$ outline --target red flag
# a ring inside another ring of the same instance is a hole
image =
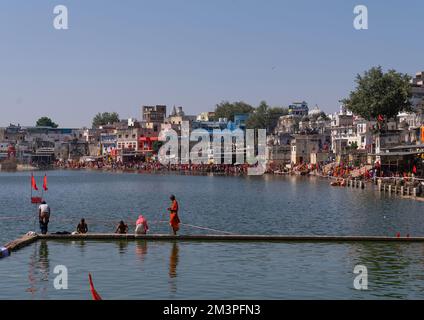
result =
[[[89,280],[90,288],[93,299],[94,300],[102,300],[102,299],[95,289],[93,283],[92,278],[90,273],[89,276]]]
[[[414,164],[412,171],[415,175],[417,172],[417,168]]]
[[[45,174],[43,181],[43,188],[46,192],[48,190],[47,183],[47,177]]]
[[[378,114],[378,120],[379,122],[383,122],[384,121],[384,117],[380,114],[379,116]]]
[[[36,184],[36,181],[33,175],[31,175],[31,186],[34,190],[38,190],[38,188]]]

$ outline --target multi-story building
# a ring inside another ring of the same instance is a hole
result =
[[[100,151],[102,155],[114,155],[114,151],[116,150],[117,144],[117,134],[115,133],[111,133],[105,132],[100,134]]]
[[[291,163],[291,142],[294,137],[288,133],[281,133],[277,134],[271,135],[267,137],[266,158],[267,162],[271,167],[275,165],[285,165]]]
[[[303,118],[306,122],[309,111],[308,104],[305,102],[295,102],[289,106],[288,115],[282,116],[279,119],[276,127],[274,131],[277,134],[281,133],[285,133],[294,134],[299,132],[300,128],[300,123]]]
[[[299,132],[312,133],[316,133],[330,135],[331,120],[325,113],[320,110],[317,105],[313,110],[309,111],[309,114],[302,117],[301,121],[299,123]]]
[[[126,129],[118,129],[116,135],[117,139],[116,140],[117,149],[120,150],[138,150],[140,134],[141,134],[141,129],[139,128],[132,128],[130,127]]]
[[[302,102],[294,102],[293,104],[289,105],[288,111],[289,115],[299,116],[302,117],[306,115],[308,115],[309,111],[308,104],[304,101]]]
[[[151,129],[155,132],[159,132],[161,129],[161,125],[164,121],[166,117],[166,111],[167,107],[164,105],[158,105],[154,106],[143,106],[142,109],[142,116],[145,128]]]
[[[294,134],[298,132],[299,130],[299,124],[301,120],[301,117],[292,115],[284,115],[286,116],[282,116],[279,118],[277,126],[275,130],[275,133],[285,133]]]
[[[336,155],[344,152],[346,147],[357,144],[358,142],[357,127],[354,123],[354,117],[352,113],[347,112],[344,106],[341,106],[340,112],[337,113],[331,116],[331,149]]]
[[[356,144],[358,149],[361,150],[365,150],[368,152],[373,152],[374,136],[376,121],[368,121],[362,118],[357,118],[353,121],[356,126],[356,131],[357,137]]]
[[[246,128],[246,123],[249,117],[249,114],[242,113],[238,113],[234,115],[234,121],[229,123],[229,127],[231,130],[240,129],[245,130]]]
[[[196,121],[213,121],[215,117],[215,112],[202,112],[197,116]]]
[[[6,159],[10,158],[11,154],[10,152],[12,145],[10,143],[0,142],[0,160]]]
[[[323,135],[315,134],[311,135],[307,134],[298,134],[300,135],[295,135],[291,142],[291,162],[294,164],[311,163],[311,154],[317,154],[322,151],[325,143],[325,138]]]
[[[411,102],[414,110],[417,111],[418,108],[422,108],[423,107],[422,103],[424,99],[424,71],[423,71],[416,73],[415,77],[411,80],[411,87],[412,85],[411,92],[412,95]]]
[[[420,113],[410,112],[400,112],[397,117],[397,121],[399,124],[402,123],[406,123],[410,129],[415,129],[420,127],[423,122],[422,121],[422,116]]]
[[[190,130],[191,126],[194,121],[196,121],[197,116],[186,115],[181,106],[177,108],[174,106],[173,110],[169,116],[169,117],[165,118],[161,126],[162,129],[168,129],[170,128],[180,133],[183,122],[187,122],[189,125]]]
[[[10,142],[14,144],[20,141],[24,141],[27,134],[27,131],[19,125],[15,126],[17,125],[10,124],[8,127],[0,129],[0,142]]]

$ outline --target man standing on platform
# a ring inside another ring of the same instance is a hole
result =
[[[50,216],[50,208],[46,202],[44,201],[42,201],[40,206],[39,207],[39,222],[40,228],[42,235],[47,234],[48,229],[48,225]]]
[[[174,195],[172,195],[171,194],[170,199],[172,202],[170,208],[168,208],[168,211],[170,211],[170,224],[173,230],[173,234],[176,235],[177,235],[177,231],[179,230],[180,218],[179,220],[178,214],[179,206],[177,201]]]

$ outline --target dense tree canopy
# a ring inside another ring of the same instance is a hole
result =
[[[395,117],[400,111],[409,111],[411,106],[410,99],[411,95],[410,78],[408,75],[396,72],[395,70],[390,70],[384,74],[382,67],[374,67],[364,73],[364,75],[357,75],[356,82],[357,86],[355,90],[351,92],[349,98],[342,100],[346,107],[355,114],[359,115],[368,120],[379,118],[380,115],[386,119]]]
[[[59,125],[55,123],[48,117],[42,117],[37,120],[36,125],[38,127],[46,127],[57,128],[58,126]]]
[[[95,128],[104,125],[108,124],[112,124],[120,121],[118,113],[114,112],[111,113],[107,112],[102,112],[104,113],[98,113],[93,119],[92,126]]]
[[[278,119],[282,116],[288,114],[288,109],[281,107],[271,107],[264,101],[261,102],[257,108],[256,108],[251,105],[241,101],[232,103],[225,101],[216,106],[215,115],[215,120],[222,118],[226,118],[231,121],[234,121],[234,114],[248,114],[249,117],[246,123],[247,128],[254,129],[267,129],[269,133],[275,128],[278,123]]]
[[[265,101],[262,101],[258,107],[254,111],[250,116],[246,124],[247,128],[252,129],[265,129],[270,133],[277,125],[280,117],[288,114],[288,109],[280,107],[269,107]]]
[[[237,114],[250,114],[255,109],[250,105],[241,101],[232,103],[225,101],[217,105],[215,111],[215,120],[218,120],[220,118],[226,118],[231,121],[234,121],[234,115]]]

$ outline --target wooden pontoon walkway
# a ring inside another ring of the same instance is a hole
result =
[[[424,237],[400,237],[374,236],[333,236],[303,235],[299,236],[283,235],[180,235],[176,236],[161,234],[142,235],[126,234],[100,234],[88,233],[90,234],[68,235],[62,235],[54,234],[26,236],[4,245],[11,252],[16,251],[38,240],[61,240],[72,241],[95,240],[101,240],[105,241],[112,240],[122,240],[169,241],[184,241],[192,242],[196,241],[205,242],[276,242],[282,243],[293,242],[337,243],[350,242],[397,242],[399,243],[424,242]]]
[[[191,241],[214,242],[299,242],[347,242],[370,241],[381,241],[379,242],[393,241],[424,242],[424,237],[403,237],[399,238],[395,237],[377,236],[330,236],[308,235],[301,235],[297,236],[289,235],[180,235],[176,236],[165,234],[136,235],[132,234],[94,234],[72,235],[62,235],[50,234],[48,235],[39,235],[37,239],[56,240],[140,240],[163,241]]]

